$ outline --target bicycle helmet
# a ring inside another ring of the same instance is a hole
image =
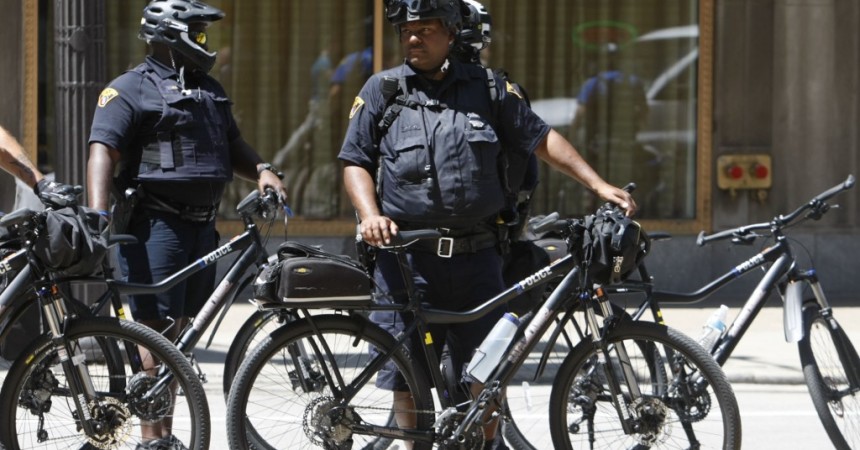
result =
[[[490,14],[482,4],[474,0],[463,0],[464,3],[468,10],[468,14],[464,14],[462,22],[462,28],[459,34],[459,38],[462,43],[472,46],[475,50],[479,52],[489,46],[491,42],[491,25],[492,23]]]
[[[461,9],[463,6],[459,0],[385,0],[385,11],[388,21],[397,28],[402,24],[408,22],[438,18],[442,20],[443,24],[448,28],[456,30],[460,30],[462,23],[462,14]]]
[[[162,43],[181,54],[189,61],[197,66],[205,72],[211,71],[216,59],[216,52],[207,51],[205,35],[199,35],[193,39],[189,34],[189,25],[193,23],[218,21],[224,17],[224,12],[197,0],[153,0],[144,8],[139,37],[149,44],[155,42]]]

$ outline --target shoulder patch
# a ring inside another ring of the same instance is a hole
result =
[[[352,119],[353,117],[360,109],[364,104],[364,100],[357,96],[355,99],[349,114],[349,119]]]
[[[518,90],[514,88],[512,84],[510,82],[506,81],[506,90],[507,92],[512,94],[521,99],[523,99],[522,95],[520,94]]]
[[[112,88],[105,88],[99,95],[98,103],[98,107],[104,108],[112,99],[119,96],[119,92]]]

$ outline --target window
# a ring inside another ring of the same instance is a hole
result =
[[[707,220],[704,208],[710,193],[709,171],[710,57],[713,0],[586,0],[554,1],[484,0],[493,20],[489,65],[507,70],[528,92],[535,110],[568,138],[604,177],[619,186],[631,181],[639,184],[635,195],[642,208],[640,219],[659,221],[663,230],[700,230]],[[325,233],[318,226],[296,231],[302,221],[334,223],[336,235],[350,232],[354,219],[352,206],[342,187],[341,166],[337,158],[352,102],[369,73],[401,62],[396,37],[388,23],[373,24],[374,14],[383,20],[382,1],[317,0],[310,2],[271,0],[209,0],[210,4],[226,11],[226,18],[207,29],[210,47],[220,53],[212,73],[227,87],[243,135],[264,157],[286,172],[291,207],[302,220],[293,221],[292,232]],[[143,1],[137,2],[108,2],[108,79],[141,62],[147,46],[136,38]],[[543,165],[532,212],[538,214],[556,211],[566,215],[582,215],[595,206],[596,200],[577,183]],[[641,123],[623,105],[635,105],[632,93],[603,95],[598,87],[584,88],[599,72],[614,71],[634,76],[643,95]],[[253,185],[239,180],[233,183],[222,205],[222,214],[229,219],[235,204]],[[599,112],[619,107],[622,112]],[[628,100],[610,100],[611,95]]]

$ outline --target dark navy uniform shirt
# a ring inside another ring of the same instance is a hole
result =
[[[100,142],[121,152],[120,175],[127,183],[142,183],[147,191],[160,194],[180,203],[197,206],[214,205],[219,201],[225,185],[233,177],[229,159],[229,145],[241,136],[230,108],[230,103],[222,86],[211,76],[200,74],[185,74],[187,100],[174,108],[167,104],[154,80],[158,80],[163,88],[178,79],[177,71],[148,56],[142,66],[124,73],[112,81],[100,96],[94,116],[89,142]],[[144,146],[158,146],[157,126],[168,110],[176,119],[174,145],[181,146],[185,156],[177,165],[182,167],[162,179],[158,176],[159,164],[140,164]],[[146,76],[145,70],[151,71],[154,77]]]
[[[492,101],[486,70],[476,65],[452,62],[447,76],[439,82],[431,82],[417,74],[406,64],[374,75],[366,83],[355,100],[350,115],[350,122],[339,159],[363,167],[375,176],[378,164],[382,166],[380,178],[382,213],[396,221],[432,226],[467,227],[495,217],[504,202],[504,191],[499,169],[499,156],[502,148],[524,154],[517,160],[526,160],[550,131],[550,127],[513,94],[513,88],[496,76],[497,101]],[[410,100],[426,105],[435,101],[445,106],[404,107],[384,136],[375,137],[386,106],[380,87],[383,76],[403,78]]]

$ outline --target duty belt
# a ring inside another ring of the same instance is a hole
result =
[[[496,235],[489,231],[484,231],[473,234],[467,235],[448,235],[435,239],[423,240],[414,244],[409,248],[422,252],[433,253],[440,257],[449,258],[455,255],[467,253],[474,253],[478,251],[493,247],[498,244],[498,239]],[[445,234],[451,230],[442,229],[438,229]]]
[[[142,206],[151,210],[170,213],[178,215],[180,219],[192,222],[196,222],[205,223],[213,221],[217,215],[218,205],[208,206],[196,206],[184,205],[162,199],[147,192],[142,202]]]

